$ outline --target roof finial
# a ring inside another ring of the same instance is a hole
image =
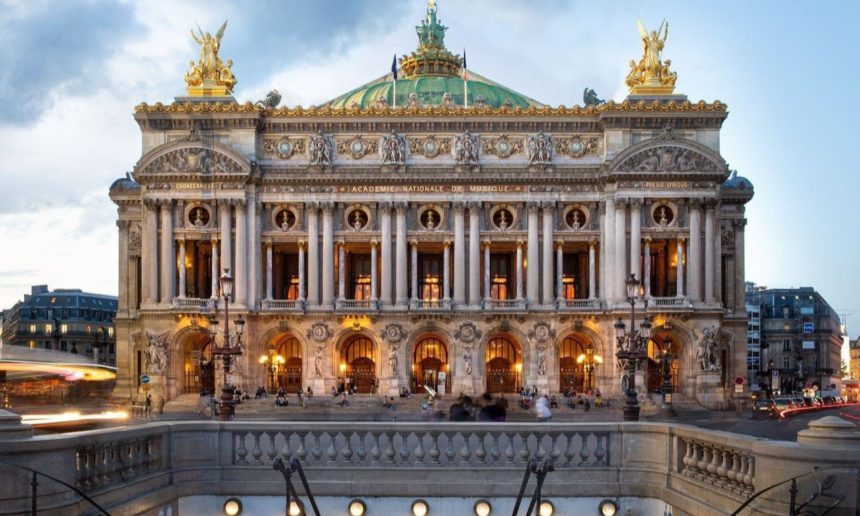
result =
[[[419,50],[426,51],[430,49],[439,50],[444,50],[444,35],[447,28],[439,23],[436,17],[437,8],[435,0],[428,0],[426,17],[420,26],[416,26],[416,30],[419,40]]]

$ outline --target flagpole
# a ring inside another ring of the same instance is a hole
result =
[[[396,88],[397,84],[396,51],[396,46],[394,52],[394,56],[392,66],[393,88],[393,92],[392,107],[396,109]]]
[[[468,78],[466,56],[466,52],[464,48],[463,65],[464,92],[464,107],[468,109]]]

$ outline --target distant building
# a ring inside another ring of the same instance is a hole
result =
[[[761,307],[757,305],[751,305],[748,300],[746,305],[747,319],[747,357],[748,373],[747,382],[754,391],[759,385],[759,372],[762,371],[761,364],[762,353],[761,346]]]
[[[770,388],[784,392],[797,392],[814,386],[826,390],[840,388],[841,380],[840,368],[842,339],[840,317],[824,298],[811,287],[767,289],[748,282],[746,288],[747,313],[750,318],[748,325],[748,362],[750,370],[750,378],[759,378],[758,382],[762,388]],[[759,325],[754,324],[752,316],[758,309]],[[754,342],[755,326],[758,328],[758,341]]]
[[[855,340],[849,342],[849,374],[852,379],[860,381],[860,336]]]
[[[46,284],[31,287],[31,294],[25,295],[23,300],[3,312],[1,338],[4,346],[23,346],[32,349],[43,349],[75,353],[91,356],[99,362],[111,365],[115,364],[115,333],[114,320],[117,308],[117,297],[84,292],[78,289],[57,289],[50,292]]]

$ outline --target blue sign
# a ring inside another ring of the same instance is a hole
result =
[[[148,384],[150,381],[150,377],[146,374],[144,374],[140,376],[140,382],[143,384]]]

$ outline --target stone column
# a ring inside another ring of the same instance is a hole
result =
[[[620,200],[616,203],[615,216],[615,232],[614,230],[615,244],[614,255],[615,261],[613,269],[614,277],[609,280],[614,283],[615,287],[616,299],[621,299],[626,297],[626,289],[625,284],[626,276],[625,271],[627,270],[626,263],[626,248],[626,204]]]
[[[485,240],[483,244],[484,252],[483,280],[484,286],[484,307],[487,308],[490,306],[491,292],[491,278],[490,255],[490,246],[491,244],[489,240]]]
[[[714,246],[714,296],[716,302],[722,304],[723,298],[722,287],[723,283],[722,268],[722,227],[720,219],[720,207],[718,203],[715,209],[715,223]]]
[[[130,222],[126,220],[118,220],[116,223],[119,231],[118,242],[118,265],[119,279],[118,302],[118,313],[127,314],[133,303],[129,301],[132,290],[132,286],[129,279],[128,235]]]
[[[396,243],[395,254],[396,258],[395,273],[396,298],[395,302],[397,309],[406,309],[408,306],[408,286],[407,260],[406,213],[407,203],[403,202],[398,202],[396,206]]]
[[[322,276],[322,293],[321,306],[326,309],[332,309],[334,306],[334,238],[333,218],[334,204],[331,202],[326,202],[321,204],[323,216],[322,257],[321,256]]]
[[[650,237],[645,237],[644,256],[644,270],[643,274],[644,284],[644,295],[647,299],[651,297],[651,262],[650,245],[651,241]]]
[[[450,242],[446,240],[443,243],[443,304],[447,304],[450,303]]]
[[[452,303],[455,307],[461,307],[465,302],[466,297],[465,282],[465,232],[464,203],[458,202],[454,202],[454,209],[454,291]]]
[[[542,278],[543,284],[542,301],[544,308],[550,308],[554,306],[555,302],[553,285],[554,281],[553,262],[553,212],[554,202],[544,203],[542,211],[543,231],[543,243]]]
[[[469,306],[473,308],[479,308],[481,303],[480,286],[481,281],[480,266],[480,202],[469,203],[469,223],[470,223],[469,236]]]
[[[248,284],[247,265],[247,227],[248,223],[246,210],[248,206],[244,200],[239,200],[235,203],[236,217],[236,230],[235,234],[236,242],[236,254],[234,260],[235,265],[234,286],[234,302],[239,305],[246,305],[247,301]]]
[[[173,227],[173,206],[174,202],[171,200],[162,200],[160,212],[161,218],[161,257],[160,264],[161,276],[160,301],[163,305],[171,303],[174,297],[174,290],[176,278],[176,264],[174,252]]]
[[[596,247],[596,242],[592,240],[589,244],[589,299],[592,300],[596,299],[596,265],[595,260],[596,256],[595,245]]]
[[[256,195],[254,192],[249,201],[250,217],[248,223],[249,244],[251,252],[249,253],[248,270],[249,283],[248,286],[248,305],[250,309],[255,309],[260,296],[260,292],[263,280],[262,277],[262,259],[261,252],[262,248],[261,239],[261,219],[262,205],[256,201]]]
[[[539,295],[539,260],[538,237],[538,213],[539,203],[535,202],[530,202],[527,207],[528,215],[527,267],[527,280],[526,284],[527,298],[527,305],[531,307],[537,306],[540,302]]]
[[[692,200],[689,205],[689,240],[687,274],[688,293],[692,301],[702,301],[700,276],[702,268],[701,259],[701,211],[699,202]]]
[[[605,293],[606,287],[606,260],[605,256],[606,228],[606,215],[604,206],[602,204],[600,210],[600,232],[599,237],[600,247],[599,251],[600,269],[599,284],[598,282],[599,291],[598,293],[599,297],[605,299],[607,294]]]
[[[516,297],[517,301],[523,301],[523,242],[520,240],[516,240],[516,255],[515,259],[516,261],[514,266],[516,271]]]
[[[304,302],[306,294],[305,262],[305,242],[299,240],[298,245],[298,300],[301,304]]]
[[[308,267],[307,290],[307,304],[310,306],[320,306],[319,271],[319,224],[318,203],[308,203],[307,207],[308,235],[308,247],[307,251]]]
[[[620,250],[615,247],[615,235],[616,231],[615,222],[616,215],[615,202],[613,198],[609,198],[605,200],[606,222],[605,240],[601,242],[601,246],[604,250],[604,263],[600,264],[604,271],[604,277],[605,285],[601,285],[601,290],[603,297],[610,304],[619,298],[617,287],[615,264],[615,256]],[[624,274],[622,269],[618,274]]]
[[[418,292],[418,241],[411,241],[411,269],[410,273],[411,285],[411,301],[410,305],[413,307],[417,307],[417,300],[419,299]]]
[[[746,218],[735,222],[735,256],[736,260],[735,269],[735,276],[734,280],[735,284],[735,309],[736,313],[740,313],[745,310],[745,241],[744,236],[745,232]]]
[[[217,276],[219,279],[225,269],[230,269],[230,273],[234,276],[235,271],[232,268],[232,228],[231,205],[230,200],[221,200],[219,203],[220,214],[219,219],[221,234],[220,243],[221,241],[221,249],[220,268]]]
[[[337,296],[339,307],[345,299],[345,287],[346,289],[345,275],[346,271],[345,266],[345,242],[341,240],[338,244],[338,296]]]
[[[641,208],[642,202],[638,198],[630,201],[631,232],[630,243],[630,272],[636,275],[638,279],[642,280],[641,263]]]
[[[374,306],[378,304],[377,289],[377,284],[378,280],[377,271],[377,248],[378,242],[372,239],[371,244],[371,292],[371,302]]]
[[[211,299],[216,300],[219,298],[219,279],[220,275],[219,258],[219,246],[217,238],[213,236],[211,241],[212,247],[211,274]]]
[[[679,299],[685,297],[684,294],[684,241],[683,236],[677,239],[676,257],[677,255],[676,280],[676,288],[677,292],[676,295]]]
[[[179,273],[178,298],[186,298],[186,268],[185,264],[186,258],[186,247],[184,238],[178,238],[179,254],[178,261]]]
[[[709,203],[706,207],[705,216],[705,254],[704,265],[705,287],[705,294],[704,299],[706,303],[715,303],[714,288],[715,257],[714,248],[714,226],[715,218],[714,207],[713,203]]]
[[[392,305],[392,263],[391,265],[392,252],[391,203],[384,202],[379,204],[381,243],[381,277],[380,288],[381,286],[379,301],[380,306],[389,307]]]
[[[266,244],[266,299],[269,300],[273,299],[273,245],[271,241],[267,241]]]
[[[142,232],[141,255],[142,283],[142,297],[143,303],[150,305],[157,303],[158,297],[158,263],[157,256],[158,234],[158,216],[156,211],[157,201],[148,199],[144,199],[144,204],[145,214]]]
[[[556,273],[555,275],[557,298],[560,307],[564,300],[563,270],[564,259],[563,258],[564,254],[563,251],[564,241],[559,239],[556,243]]]

